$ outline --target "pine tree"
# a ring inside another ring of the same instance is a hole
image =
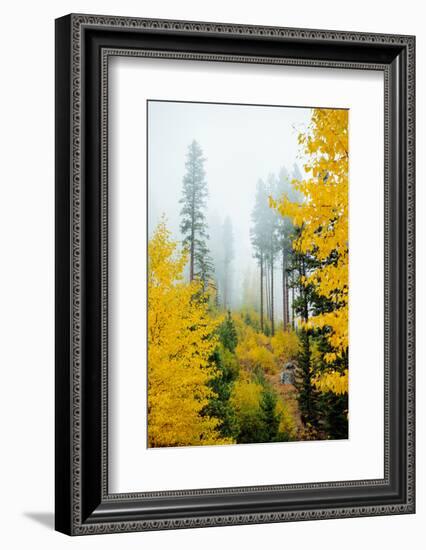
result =
[[[218,430],[223,437],[234,442],[238,434],[238,426],[234,408],[230,400],[234,382],[238,378],[239,372],[238,362],[234,354],[227,349],[220,340],[211,358],[216,367],[216,375],[208,384],[214,393],[203,412],[206,416],[218,419],[220,423]]]
[[[269,206],[269,197],[276,195],[277,183],[274,175],[270,174],[268,178],[268,184],[266,189],[267,193],[267,200],[268,210],[264,222],[267,241],[266,252],[266,259],[268,263],[268,269],[270,278],[269,289],[270,314],[269,316],[271,324],[271,335],[274,336],[275,332],[275,286],[274,279],[276,258],[279,250],[278,229],[279,217],[275,211]]]
[[[195,274],[195,278],[201,282],[203,294],[210,287],[216,290],[216,285],[213,279],[214,265],[208,248],[205,242],[199,240],[195,249],[194,256]]]
[[[260,326],[262,333],[264,330],[264,282],[265,260],[265,251],[267,244],[267,236],[265,230],[265,219],[268,214],[267,209],[267,194],[264,182],[260,179],[258,182],[256,191],[255,204],[252,214],[252,226],[250,232],[252,245],[254,250],[254,257],[258,260],[260,271]]]
[[[263,425],[263,433],[262,442],[271,442],[276,441],[280,423],[280,415],[277,411],[277,396],[271,389],[264,387],[261,397],[260,404],[260,415]]]
[[[236,347],[238,343],[238,338],[236,329],[235,324],[232,318],[230,310],[228,310],[226,317],[219,327],[219,338],[225,348],[234,353]]]
[[[319,381],[322,391],[328,389],[337,393],[347,390],[347,369],[343,372],[334,366],[344,358],[348,349],[348,262],[349,255],[348,240],[348,111],[336,109],[313,109],[310,127],[307,132],[299,135],[299,141],[308,160],[304,167],[307,179],[300,179],[294,184],[305,199],[302,204],[296,204],[287,198],[275,205],[282,216],[291,216],[294,224],[302,229],[299,237],[293,246],[303,253],[312,255],[317,261],[317,267],[309,273],[308,278],[304,281],[305,285],[314,284],[318,295],[324,297],[332,303],[332,310],[312,316],[309,320],[309,326],[318,329],[327,328],[327,339],[330,345],[330,351],[324,354],[324,360],[329,366],[328,372],[323,375]]]
[[[234,409],[230,401],[233,385],[239,374],[239,364],[234,352],[238,343],[238,338],[236,328],[229,310],[224,320],[218,327],[218,344],[212,356],[212,360],[216,366],[216,376],[209,382],[209,386],[214,391],[215,396],[211,398],[204,412],[208,416],[217,418],[220,422],[220,432],[222,436],[235,439],[238,434],[238,429],[236,417]]]
[[[191,283],[195,278],[201,281],[205,292],[212,279],[213,265],[207,243],[208,239],[207,224],[205,215],[206,203],[208,192],[204,166],[205,159],[201,147],[194,139],[188,148],[187,159],[185,164],[186,170],[183,180],[183,190],[180,202],[182,204],[180,229],[183,235],[183,245],[188,249],[189,259],[189,277]]]
[[[289,268],[291,264],[292,246],[292,241],[294,237],[294,230],[292,221],[290,217],[279,216],[277,227],[277,238],[279,251],[281,255],[281,262],[282,274],[281,278],[282,284],[283,331],[288,330],[290,325],[289,282]],[[275,193],[273,199],[280,200],[284,195],[294,202],[300,201],[300,196],[295,190],[291,183],[291,178],[284,166],[280,171]],[[300,173],[296,164],[294,165],[293,172],[293,178],[297,177]]]
[[[302,421],[312,427],[317,428],[317,419],[315,403],[316,392],[313,380],[311,332],[306,326],[308,320],[313,291],[312,286],[307,287],[303,283],[308,271],[308,261],[304,254],[294,250],[292,267],[295,278],[298,297],[295,301],[294,308],[296,312],[301,319],[302,323],[299,333],[301,344],[300,350],[298,356],[298,374],[300,378],[296,384],[299,391],[299,404],[302,415]],[[297,236],[300,232],[301,231],[297,231]]]
[[[267,315],[271,324],[271,333],[274,334],[274,272],[278,241],[276,232],[278,220],[279,219],[275,211],[269,207],[269,197],[275,190],[275,181],[274,176],[270,175],[268,179],[268,184],[264,184],[263,180],[259,180],[256,191],[255,204],[252,214],[251,240],[254,251],[254,256],[258,261],[260,269],[260,308],[261,330],[265,331],[264,306],[264,287],[266,286],[266,309]],[[266,285],[263,284],[266,278]]]

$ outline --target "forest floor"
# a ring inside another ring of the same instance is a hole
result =
[[[280,398],[285,402],[294,419],[298,435],[302,434],[304,430],[304,426],[301,417],[297,395],[297,390],[293,384],[282,384],[280,380],[280,373],[276,374],[266,374],[265,376],[277,393]]]

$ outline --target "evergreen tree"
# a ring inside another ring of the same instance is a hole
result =
[[[313,265],[311,258],[297,250],[292,251],[290,267],[288,269],[291,274],[292,285],[296,293],[296,297],[293,302],[294,313],[300,318],[302,322],[301,327],[298,331],[301,344],[297,360],[298,367],[297,371],[296,386],[298,390],[298,398],[302,419],[305,425],[308,425],[312,436],[316,432],[319,426],[318,417],[317,399],[319,393],[316,389],[313,381],[315,373],[314,372],[312,358],[313,332],[303,325],[308,321],[312,309],[312,305],[316,298],[313,286],[303,284],[303,280],[308,274]],[[295,233],[296,239],[300,233],[300,228],[296,228]]]
[[[291,274],[292,288],[297,294],[293,304],[296,315],[304,322],[298,330],[301,346],[297,359],[298,366],[296,384],[299,393],[298,398],[303,422],[308,428],[308,438],[346,439],[348,434],[347,412],[348,408],[348,394],[337,395],[330,391],[322,392],[316,387],[314,381],[318,374],[329,371],[330,365],[323,359],[331,349],[328,339],[329,327],[317,328],[309,328],[303,325],[313,316],[326,314],[334,309],[332,301],[318,294],[314,284],[303,284],[302,280],[318,267],[318,261],[308,254],[293,250],[289,273]],[[348,358],[346,353],[342,358],[335,360],[332,366],[337,372],[344,373],[348,366]],[[296,239],[300,232],[300,227],[295,234]]]
[[[282,271],[281,275],[282,289],[283,330],[288,330],[290,324],[289,275],[289,270],[291,263],[291,256],[293,251],[292,242],[294,235],[294,225],[289,217],[279,216],[277,227],[277,235],[278,247],[281,258],[281,265]],[[279,201],[284,195],[293,202],[300,200],[299,195],[292,185],[290,175],[284,167],[280,170],[274,198]],[[293,178],[300,173],[296,165],[294,165],[293,174]]]
[[[260,407],[260,415],[263,425],[263,433],[262,442],[272,442],[277,440],[280,421],[280,414],[276,411],[277,401],[277,397],[275,393],[268,388],[264,388],[261,396]]]
[[[264,220],[267,214],[267,194],[264,182],[260,179],[258,182],[256,191],[255,204],[252,214],[252,226],[250,232],[252,245],[254,250],[254,256],[258,261],[260,269],[260,323],[261,331],[264,332],[264,280],[265,258],[265,253],[267,238],[265,228]]]
[[[318,383],[322,391],[331,391],[337,394],[348,392],[348,370],[343,375],[332,367],[336,359],[342,359],[348,351],[348,304],[349,300],[348,285],[349,254],[348,221],[349,210],[348,205],[348,112],[344,110],[313,109],[310,124],[306,132],[299,134],[299,142],[308,158],[304,166],[306,177],[297,182],[297,188],[304,198],[303,202],[296,204],[285,199],[276,207],[283,216],[291,216],[295,225],[301,227],[301,236],[293,245],[301,251],[315,258],[319,262],[305,282],[314,284],[317,294],[329,300],[334,305],[331,311],[311,316],[309,323],[310,327],[319,329],[328,326],[327,338],[331,348],[325,355],[324,360],[329,366],[328,372],[323,373]]]
[[[269,198],[274,196],[276,194],[277,184],[274,174],[270,174],[268,178],[267,193],[267,198],[268,212],[264,221],[267,238],[266,257],[268,264],[268,274],[270,278],[268,287],[269,289],[270,318],[271,326],[271,335],[274,336],[275,332],[275,284],[274,279],[276,258],[279,250],[278,229],[279,217],[274,209],[270,208],[269,202]]]
[[[254,256],[258,261],[260,269],[260,314],[261,330],[265,331],[264,306],[264,289],[266,286],[266,310],[270,323],[272,336],[274,333],[274,276],[275,262],[278,244],[276,231],[279,218],[276,213],[269,205],[269,198],[275,191],[275,178],[270,174],[267,185],[261,180],[259,180],[256,191],[255,204],[252,214],[251,240],[254,251]]]
[[[216,375],[208,384],[213,393],[208,404],[204,409],[203,414],[211,418],[216,418],[219,422],[218,431],[222,437],[227,438],[236,439],[238,435],[238,424],[234,408],[230,400],[233,386],[235,381],[238,377],[239,371],[238,363],[235,355],[220,342],[217,346],[211,358],[212,363],[216,366]]]
[[[197,247],[196,245],[194,254],[195,274],[195,278],[202,282],[202,289],[205,293],[209,286],[216,290],[216,285],[213,279],[214,267],[213,261],[210,255],[209,249],[204,241],[198,240]]]
[[[211,358],[216,367],[216,376],[210,381],[209,386],[214,393],[203,413],[207,416],[217,418],[220,422],[219,432],[224,437],[236,438],[238,434],[238,427],[235,412],[230,400],[233,385],[239,374],[239,366],[234,352],[238,342],[236,327],[229,310],[226,319],[219,325],[218,332],[219,342]]]
[[[204,166],[205,159],[201,147],[194,139],[188,148],[187,159],[185,164],[186,170],[183,180],[183,189],[180,203],[182,204],[180,229],[183,235],[183,244],[189,251],[189,277],[191,282],[196,278],[202,282],[204,291],[211,282],[213,270],[213,265],[207,243],[208,239],[207,224],[205,215],[206,203],[208,192]]]
[[[236,329],[235,324],[232,318],[230,311],[228,309],[227,315],[225,319],[219,327],[219,338],[224,347],[234,354],[238,342],[238,338]]]

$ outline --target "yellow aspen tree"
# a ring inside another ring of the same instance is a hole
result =
[[[206,301],[195,297],[200,293],[202,283],[195,281],[188,284],[184,280],[183,271],[188,259],[186,252],[178,252],[178,244],[172,240],[164,221],[161,221],[148,245],[148,447],[180,446],[221,444],[231,442],[221,437],[218,431],[219,420],[202,414],[204,408],[215,394],[208,386],[209,381],[215,376],[216,371],[209,359],[217,343],[214,333],[216,326],[214,321],[208,317]]]
[[[310,126],[307,131],[299,135],[299,143],[308,159],[304,167],[306,178],[299,181],[295,180],[293,184],[303,197],[301,202],[291,202],[285,197],[278,202],[271,200],[271,205],[277,209],[281,215],[292,218],[294,225],[301,228],[300,236],[293,242],[294,248],[302,253],[310,255],[318,261],[319,266],[302,281],[305,285],[313,284],[317,294],[326,298],[334,305],[332,311],[311,317],[307,324],[308,328],[319,328],[328,327],[327,338],[332,350],[324,355],[324,361],[330,365],[329,371],[323,374],[316,382],[317,387],[323,391],[332,391],[336,393],[346,393],[348,386],[347,370],[342,374],[332,369],[333,361],[346,355],[348,347],[348,163],[348,111],[333,109],[313,109]]]

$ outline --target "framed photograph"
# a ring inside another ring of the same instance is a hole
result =
[[[56,530],[73,535],[415,513],[414,401],[414,328],[415,38],[407,36],[71,14],[56,22]]]

